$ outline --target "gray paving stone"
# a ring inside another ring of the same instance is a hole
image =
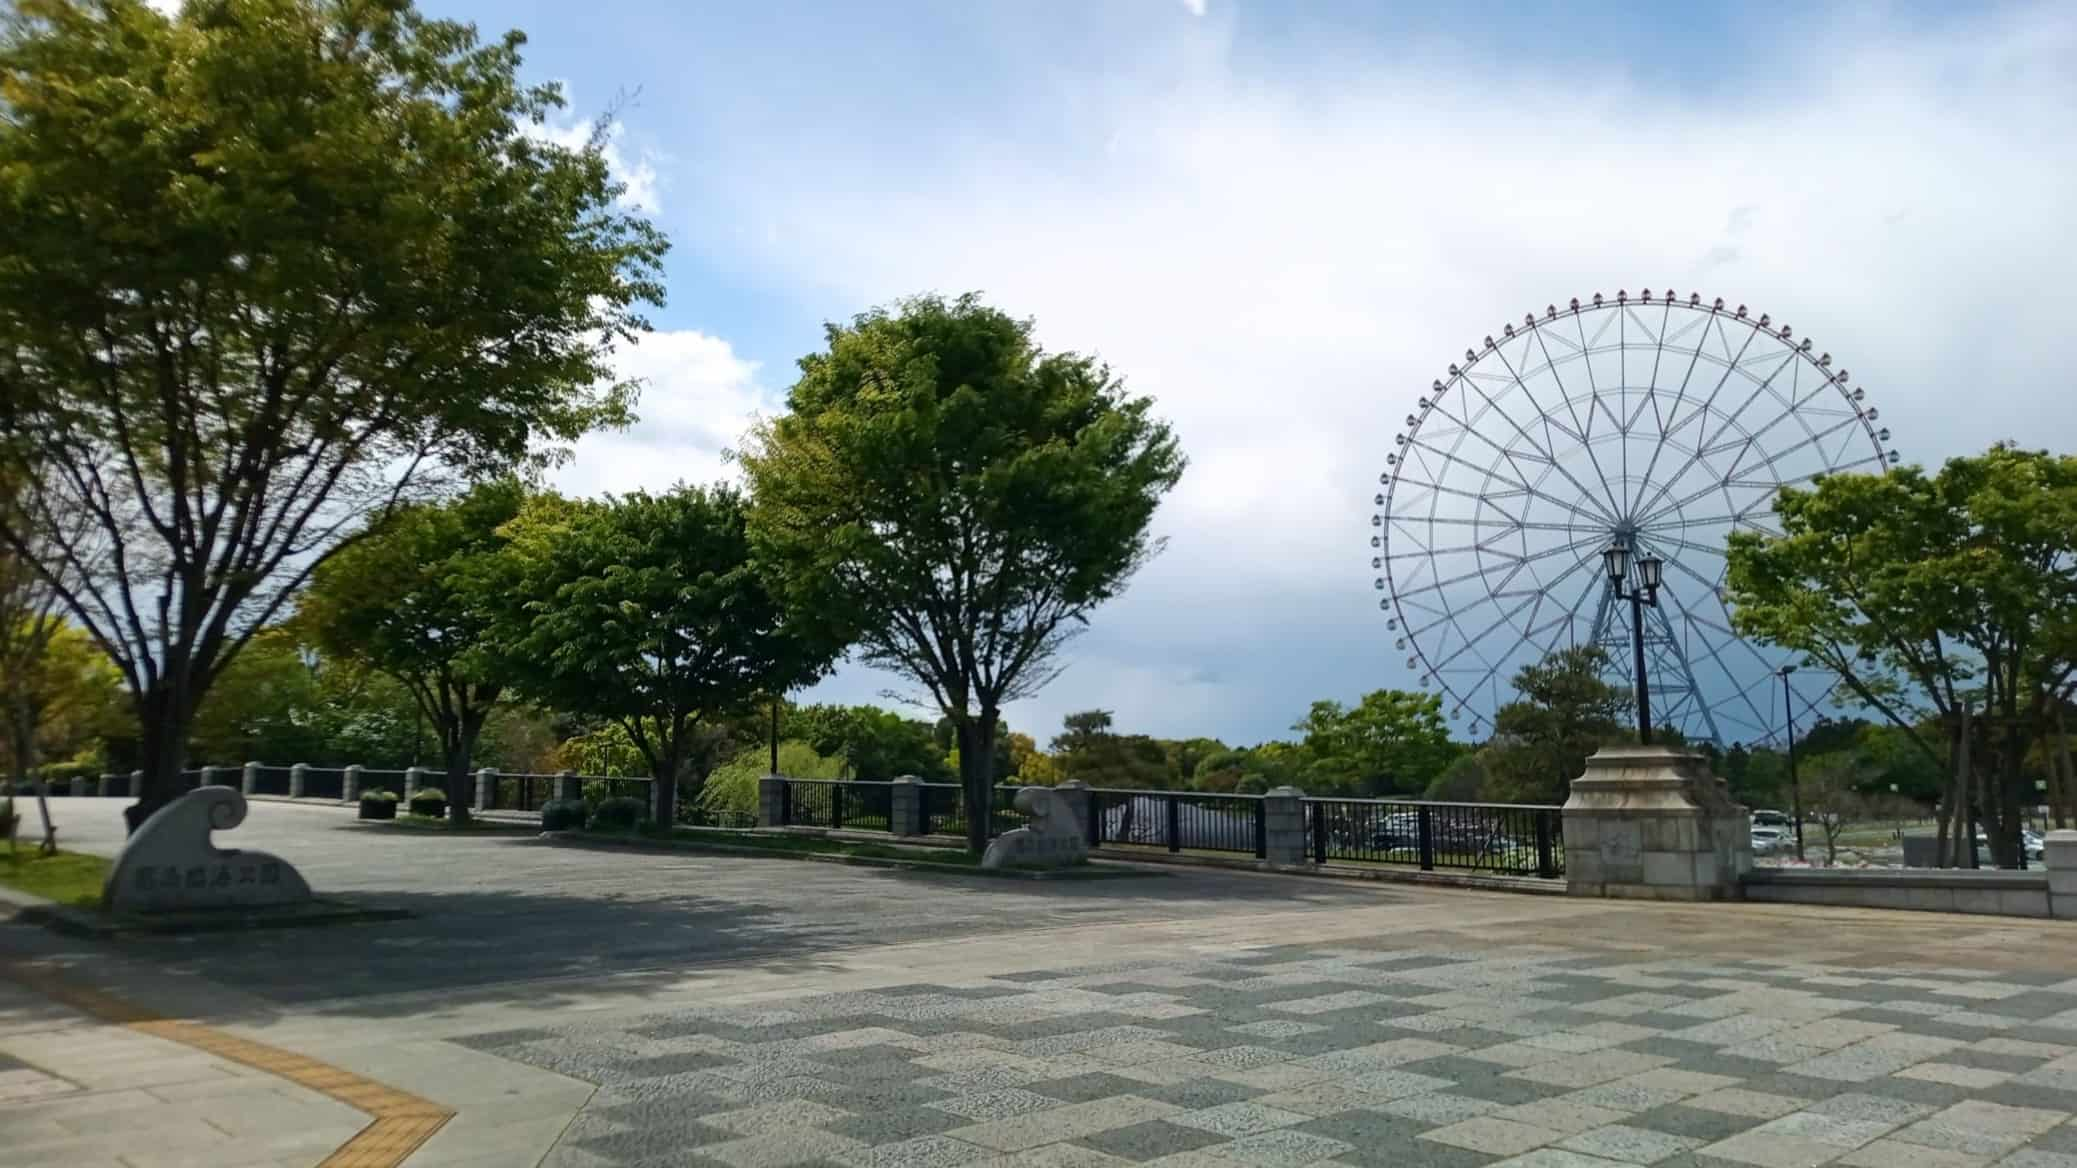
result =
[[[1227,1137],[1198,1129],[1168,1123],[1164,1120],[1156,1120],[1085,1135],[1072,1143],[1133,1161],[1151,1160],[1167,1155],[1226,1143]]]

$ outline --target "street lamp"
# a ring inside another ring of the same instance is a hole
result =
[[[1627,586],[1632,550],[1628,543],[1618,540],[1603,551],[1604,566],[1614,597],[1631,601],[1634,662],[1640,743],[1649,745],[1651,738],[1651,720],[1649,704],[1649,691],[1643,645],[1642,611],[1645,606],[1657,607],[1657,593],[1662,583],[1663,561],[1648,554],[1638,559],[1636,564],[1638,583],[1635,587]]]
[[[1799,861],[1804,860],[1803,818],[1800,797],[1800,788],[1797,776],[1792,696],[1789,679],[1796,668],[1793,664],[1785,664],[1776,671],[1783,683],[1784,703],[1787,731],[1787,762],[1791,784],[1797,856]]]

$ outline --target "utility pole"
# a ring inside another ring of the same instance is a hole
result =
[[[1795,732],[1792,695],[1789,679],[1796,667],[1792,665],[1782,665],[1777,672],[1783,683],[1785,719],[1787,730],[1787,762],[1792,791],[1792,803],[1797,857],[1799,861],[1805,860],[1803,825],[1803,816],[1797,772],[1795,748]]]

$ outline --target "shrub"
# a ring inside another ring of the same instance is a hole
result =
[[[358,798],[363,801],[373,801],[394,803],[399,801],[400,796],[395,792],[382,787],[360,791]]]
[[[649,809],[642,801],[628,797],[611,797],[601,801],[591,813],[587,826],[592,830],[607,831],[632,831],[647,819]]]
[[[447,808],[447,800],[445,792],[435,788],[419,790],[409,800],[409,809],[412,814],[437,818],[445,815]]]
[[[544,831],[559,831],[576,829],[585,826],[587,818],[587,804],[581,800],[550,800],[543,804],[541,811],[542,827]]]

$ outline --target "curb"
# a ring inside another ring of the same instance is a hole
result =
[[[830,853],[803,852],[691,841],[665,841],[545,831],[536,838],[551,846],[600,848],[658,852],[692,852],[809,861],[859,867],[871,867],[993,879],[1054,880],[1112,879],[1167,874],[1109,869],[1036,870],[1032,869],[984,869],[980,867]]]

